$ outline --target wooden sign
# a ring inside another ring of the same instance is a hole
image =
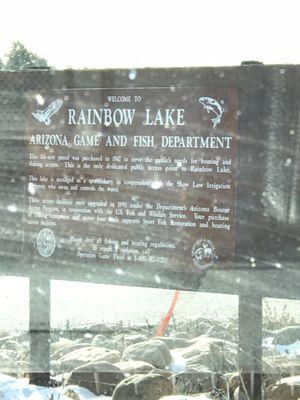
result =
[[[233,88],[202,87],[196,88],[154,87],[112,88],[103,89],[69,89],[27,94],[28,104],[26,119],[27,181],[26,202],[23,251],[37,262],[58,262],[65,260],[92,265],[101,273],[101,266],[108,266],[122,275],[128,266],[141,270],[175,271],[198,273],[210,268],[229,268],[235,261],[235,230],[238,109],[238,92]]]
[[[49,278],[192,290],[199,290],[199,279],[206,270],[206,278],[201,280],[201,290],[236,294],[258,290],[268,296],[296,298],[299,292],[293,285],[300,258],[299,221],[299,66],[255,66],[220,68],[170,69],[128,71],[26,71],[18,73],[2,72],[0,76],[2,107],[0,111],[1,146],[1,221],[0,240],[1,270],[3,274],[27,276],[45,275]]]

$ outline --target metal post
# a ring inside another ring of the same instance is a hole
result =
[[[30,327],[30,383],[43,386],[48,386],[50,379],[50,279],[42,277],[30,277],[30,319],[29,323]]]
[[[239,296],[239,368],[241,375],[241,379],[239,393],[239,400],[261,400],[262,382],[262,298],[260,294],[256,293],[246,293]]]

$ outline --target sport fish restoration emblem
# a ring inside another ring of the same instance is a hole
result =
[[[222,107],[218,101],[210,97],[200,97],[199,100],[200,103],[207,112],[208,114],[211,111],[217,116],[211,119],[211,120],[213,124],[213,128],[217,128],[216,127],[221,121],[224,112],[224,108]],[[221,104],[224,104],[223,100],[221,100]]]
[[[51,117],[60,110],[63,104],[63,102],[61,99],[57,99],[49,104],[47,108],[43,110],[37,110],[36,112],[32,112],[33,117],[38,121],[47,125],[50,125],[52,121]]]

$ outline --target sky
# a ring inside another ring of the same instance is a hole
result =
[[[54,0],[41,2],[40,0],[8,0],[2,5],[0,16],[0,58],[4,59],[14,41],[20,41],[31,51],[48,60],[48,64],[57,68],[120,68],[206,66],[237,65],[246,60],[257,60],[268,64],[291,63],[300,63],[299,41],[300,35],[298,0],[273,1],[269,0],[216,0],[212,1],[196,0],[78,0]]]

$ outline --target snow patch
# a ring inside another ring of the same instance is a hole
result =
[[[28,379],[17,379],[4,374],[0,374],[0,399],[11,400],[70,400],[70,397],[64,396],[62,394],[65,388],[49,388],[32,385],[28,384]],[[80,396],[80,400],[111,400],[111,397],[103,396],[96,396],[86,388],[75,386],[69,386],[66,388],[70,389]]]
[[[299,340],[293,343],[288,345],[284,345],[274,344],[274,337],[268,337],[264,339],[263,340],[263,348],[268,349],[266,350],[271,350],[279,354],[284,355],[299,356],[300,354],[300,342]]]
[[[176,351],[172,351],[171,349],[172,360],[170,364],[168,365],[168,369],[176,373],[184,372],[186,369],[186,360]]]
[[[281,354],[296,356],[300,355],[300,341],[296,341],[295,343],[287,345],[282,345],[276,344],[275,347],[275,351]]]

